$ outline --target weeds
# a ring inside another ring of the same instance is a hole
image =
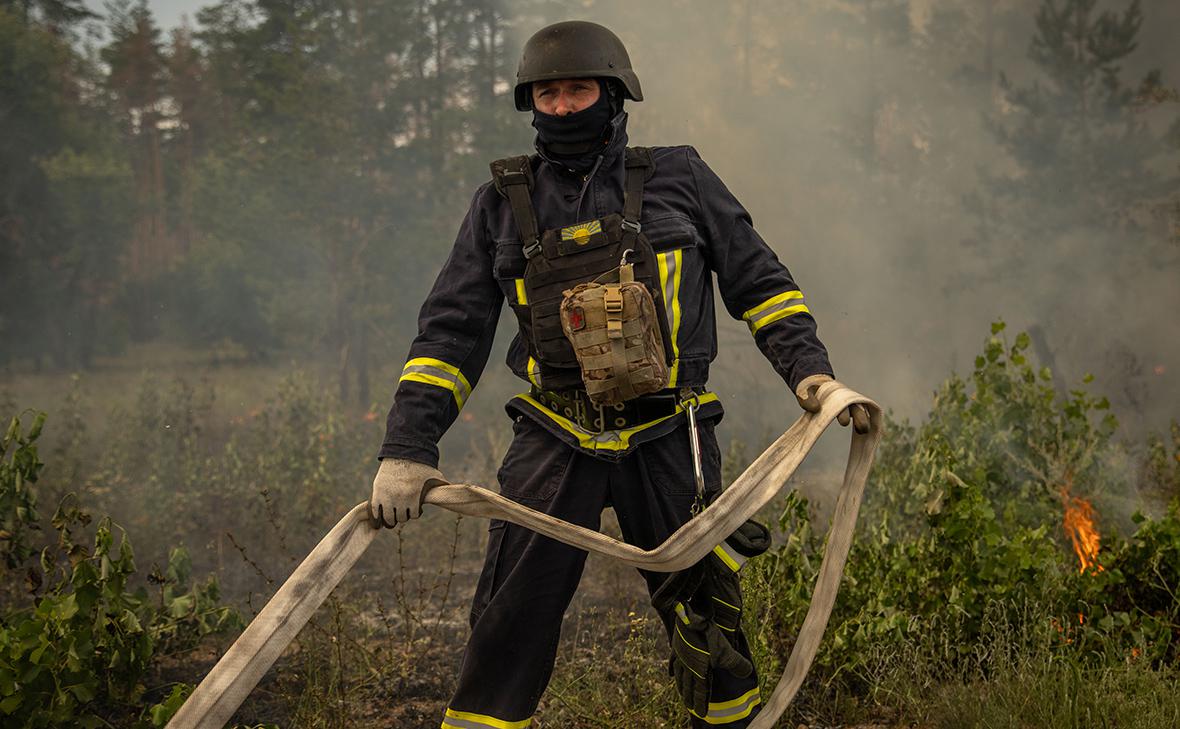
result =
[[[143,587],[132,586],[136,571],[131,541],[107,516],[96,521],[92,548],[82,540],[92,519],[71,494],[61,501],[50,522],[57,540],[40,548],[37,565],[26,565],[34,552],[25,538],[39,529],[34,494],[26,487],[36,482],[42,466],[35,446],[45,419],[41,413],[25,433],[18,418],[13,418],[0,453],[0,501],[10,505],[8,524],[14,528],[4,580],[11,595],[11,571],[24,570],[29,588],[25,606],[7,605],[0,617],[0,712],[22,727],[80,726],[99,727],[118,719],[151,726],[160,711],[138,711],[148,692],[142,682],[151,661],[159,656],[190,650],[207,635],[242,628],[235,611],[220,605],[216,579],[189,586],[189,557],[183,549],[172,550],[166,570],[153,569],[149,580],[159,587],[154,600]]]
[[[796,723],[869,721],[937,727],[1176,726],[1180,637],[1180,426],[1137,451],[1114,440],[1116,425],[1103,399],[1080,388],[1057,400],[1046,375],[1026,360],[1026,338],[1008,343],[997,325],[970,377],[947,380],[923,424],[892,424],[877,464],[837,606],[813,670],[787,720]],[[351,413],[307,375],[295,373],[268,399],[219,424],[213,421],[214,392],[208,386],[146,379],[132,405],[114,415],[107,430],[82,417],[84,390],[75,379],[45,469],[30,451],[41,427],[8,429],[0,488],[5,605],[0,626],[0,703],[31,727],[86,713],[114,726],[162,726],[230,640],[216,635],[235,626],[229,604],[261,605],[334,520],[366,495],[381,424],[367,413]],[[451,692],[466,635],[466,611],[482,559],[484,524],[429,508],[421,520],[380,537],[353,574],[330,598],[243,706],[234,721],[305,727],[434,727]],[[592,561],[588,569],[610,570],[566,622],[554,676],[536,716],[539,727],[622,729],[685,726],[684,712],[666,673],[667,639],[634,572]],[[777,547],[744,570],[745,625],[768,696],[808,605],[823,533],[805,500],[790,494],[779,504]],[[1102,533],[1101,570],[1079,571],[1060,523],[1063,485],[1095,504]],[[506,442],[502,431],[488,431],[487,441],[447,471],[456,480],[490,484]],[[167,567],[136,571],[128,541],[114,523],[126,524],[145,554],[158,554]],[[79,587],[107,595],[86,608],[105,612],[69,614]],[[36,497],[79,492],[47,521]],[[740,442],[724,458],[725,479],[732,480],[748,460]],[[35,661],[58,684],[13,683]],[[70,665],[69,646],[90,640],[85,655],[104,662]],[[88,621],[95,615],[118,629],[95,635]],[[35,657],[33,635],[56,636]],[[81,505],[114,518],[84,521]],[[39,566],[28,564],[46,546],[53,557]],[[190,576],[212,571],[224,579],[201,583]],[[193,556],[170,545],[194,544]]]
[[[1134,490],[1110,465],[1125,462],[1126,448],[1113,440],[1115,424],[1102,400],[1078,388],[1063,402],[1056,400],[1048,372],[1036,372],[1023,354],[1029,343],[1022,334],[1009,346],[997,323],[969,382],[953,377],[936,394],[934,408],[921,427],[891,426],[892,439],[883,444],[835,611],[809,681],[795,709],[798,717],[835,721],[860,713],[922,719],[933,696],[954,696],[953,686],[1006,688],[1010,700],[1037,697],[1022,690],[1070,671],[1080,684],[1111,682],[1135,691],[1176,673],[1180,640],[1180,498],[1152,517],[1137,512],[1131,537],[1122,537],[1107,519],[1096,566],[1081,570],[1062,528],[1060,484],[1108,505],[1118,503],[1111,495]],[[785,659],[809,603],[821,549],[806,502],[789,496],[777,526],[785,537],[770,556],[755,562],[745,581],[754,622],[748,630],[765,665]],[[1149,463],[1156,480],[1168,483],[1171,456],[1158,440],[1150,446]],[[1069,695],[1091,717],[1113,705]],[[1180,702],[1180,691],[1173,685],[1161,711]],[[990,726],[1003,726],[1003,700]],[[1074,726],[1034,721],[1031,726]]]

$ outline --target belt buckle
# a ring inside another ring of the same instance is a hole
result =
[[[595,419],[591,415],[590,409],[587,405],[588,395],[583,396],[580,392],[574,398],[576,415],[583,428],[592,433],[599,434],[605,432],[605,418],[601,405],[594,405],[591,401],[590,405],[594,408],[598,415],[598,426],[595,426]]]

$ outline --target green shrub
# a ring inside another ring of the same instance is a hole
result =
[[[0,444],[0,554],[7,569],[15,569],[33,554],[34,550],[29,543],[32,533],[39,530],[38,518],[32,486],[36,481],[43,465],[37,458],[34,442],[41,433],[46,416],[42,413],[36,416],[28,432],[23,434],[19,417],[12,418]]]
[[[24,727],[78,726],[89,727],[109,725],[108,717],[138,712],[145,690],[141,681],[152,659],[161,652],[191,648],[206,634],[242,626],[236,611],[218,604],[218,587],[213,577],[203,584],[189,586],[189,558],[182,548],[173,549],[166,570],[149,578],[159,586],[157,596],[131,584],[136,568],[131,544],[124,531],[104,516],[95,526],[92,548],[81,537],[92,520],[71,494],[57,509],[51,521],[58,540],[40,550],[40,560],[27,571],[34,596],[30,606],[5,610],[0,616],[0,712],[7,722]],[[44,417],[39,415],[30,431],[22,434],[18,418],[9,429],[11,441],[20,444],[11,463],[5,463],[6,483],[20,483],[41,468],[35,445]],[[31,491],[17,505],[19,513],[3,515],[7,521],[30,520],[36,502]],[[11,469],[20,472],[16,478],[9,477]]]
[[[1080,495],[1112,509],[1133,486],[1125,475],[1126,449],[1112,439],[1117,425],[1105,400],[1080,388],[1059,399],[1047,370],[1037,371],[1027,359],[1028,337],[1021,333],[1010,346],[997,323],[969,379],[952,377],[937,391],[930,416],[919,426],[891,423],[877,461],[835,609],[812,674],[812,708],[831,707],[838,696],[869,697],[878,687],[883,656],[914,655],[915,646],[927,646],[914,658],[937,664],[943,680],[967,680],[992,626],[1003,624],[1032,642],[1012,645],[1030,651],[1036,643],[1085,667],[1117,666],[1135,660],[1148,669],[1176,664],[1180,630],[1180,498],[1155,519],[1136,513],[1134,534],[1125,539],[1113,530],[1115,519],[1104,521],[1097,565],[1082,571],[1061,525],[1064,505]],[[778,524],[787,539],[764,559],[754,561],[745,580],[750,596],[750,631],[766,666],[778,664],[787,654],[808,607],[822,546],[811,524],[807,502],[790,496]],[[1149,450],[1150,473],[1167,482],[1175,456],[1159,443]],[[937,648],[925,642],[938,634]]]

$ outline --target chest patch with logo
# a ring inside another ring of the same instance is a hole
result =
[[[588,222],[575,224],[561,229],[561,241],[572,241],[579,245],[585,245],[590,239],[592,235],[602,232],[601,222],[598,220],[593,220]]]

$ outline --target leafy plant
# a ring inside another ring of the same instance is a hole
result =
[[[141,680],[151,661],[163,650],[185,650],[209,633],[242,627],[235,610],[218,605],[218,588],[215,578],[189,587],[189,559],[185,549],[173,549],[165,573],[153,573],[160,592],[153,600],[145,588],[131,585],[136,571],[131,543],[124,531],[105,516],[97,521],[91,547],[82,538],[92,519],[71,494],[58,507],[50,521],[58,539],[41,550],[39,561],[29,572],[35,597],[30,607],[6,610],[0,617],[0,712],[7,721],[23,727],[105,726],[108,716],[131,711],[145,695]],[[21,485],[41,467],[35,444],[45,417],[41,414],[27,433],[22,434],[16,418],[5,441],[20,443],[3,483]],[[21,498],[5,500],[5,523],[29,522],[35,502],[32,492],[22,492]],[[13,560],[22,555],[11,550]]]
[[[38,413],[28,431],[23,433],[19,416],[12,418],[0,444],[0,552],[5,566],[9,569],[16,568],[35,552],[28,542],[33,532],[39,530],[35,496],[32,489],[44,464],[38,458],[34,442],[41,433],[45,420],[45,413]]]
[[[969,378],[952,377],[937,391],[929,417],[919,426],[892,424],[882,445],[836,607],[813,672],[824,685],[814,706],[829,705],[837,695],[868,696],[877,688],[882,657],[909,654],[921,645],[920,660],[936,662],[944,677],[968,677],[996,625],[1024,636],[1012,650],[1032,649],[1034,643],[1046,643],[1048,651],[1070,656],[1080,666],[1115,666],[1132,659],[1153,667],[1176,663],[1180,631],[1180,498],[1155,519],[1136,513],[1134,532],[1127,540],[1106,529],[1095,565],[1081,570],[1061,527],[1063,506],[1079,495],[1108,502],[1131,487],[1115,467],[1126,460],[1125,448],[1112,440],[1117,425],[1105,400],[1080,387],[1059,399],[1047,369],[1036,370],[1026,356],[1030,338],[1020,333],[1010,345],[997,322]],[[753,618],[749,631],[771,664],[786,655],[809,604],[821,545],[813,530],[807,503],[794,495],[787,500],[778,524],[787,539],[766,558],[754,561],[745,579]],[[1172,456],[1157,440],[1147,454],[1151,478],[1167,482]]]

